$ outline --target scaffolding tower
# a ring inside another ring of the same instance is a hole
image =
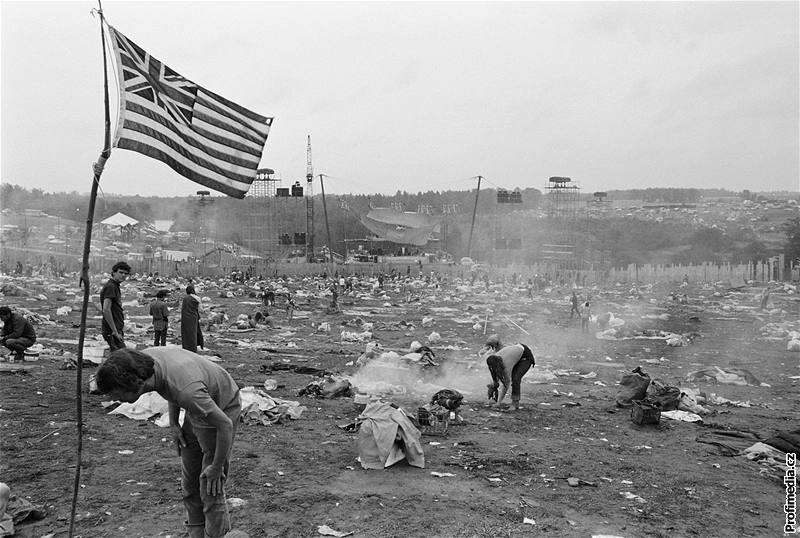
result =
[[[589,239],[588,220],[585,206],[581,204],[581,188],[568,177],[550,177],[545,189],[546,194],[544,205],[550,232],[540,245],[537,258],[557,267],[568,269],[586,269],[594,263],[591,245]]]
[[[576,184],[568,177],[550,177],[547,185],[545,188],[546,195],[545,204],[546,213],[549,218],[558,218],[573,219],[578,215],[580,204],[580,187]]]
[[[302,187],[298,181],[290,188],[283,188],[281,179],[272,177],[274,170],[264,169],[258,171],[245,200],[242,215],[242,243],[252,253],[270,260],[282,259],[295,255],[299,252],[301,256],[305,254],[306,244],[305,199]]]

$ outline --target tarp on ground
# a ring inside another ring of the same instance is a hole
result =
[[[425,246],[431,238],[431,234],[439,231],[440,223],[440,218],[423,213],[405,212],[399,212],[389,208],[371,208],[367,215],[357,215],[362,224],[381,239],[400,244],[407,244],[417,246]]]

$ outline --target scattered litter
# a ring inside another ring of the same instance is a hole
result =
[[[530,518],[524,517],[523,522],[523,524],[536,525],[536,521],[535,520]]]
[[[229,509],[237,509],[243,507],[247,505],[247,501],[243,499],[235,497],[227,497],[227,502]]]
[[[447,472],[441,472],[433,471],[430,473],[432,476],[439,477],[452,477],[456,476],[455,474]]]
[[[340,538],[352,535],[355,533],[353,532],[344,532],[338,531],[333,529],[327,525],[322,525],[317,528],[319,534],[328,536],[332,536]]]
[[[627,499],[632,500],[634,500],[639,503],[646,503],[647,501],[640,496],[627,491],[625,492],[620,492],[620,496],[621,495]]]
[[[698,415],[687,411],[677,410],[667,411],[661,413],[662,417],[680,421],[689,422],[702,422],[703,418]]]

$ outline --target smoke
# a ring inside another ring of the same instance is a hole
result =
[[[438,367],[426,366],[408,361],[395,353],[389,352],[371,360],[358,369],[356,373],[349,377],[350,382],[362,393],[395,396],[409,395],[426,403],[436,392],[445,388],[460,391],[468,401],[479,402],[485,399],[485,386],[490,380],[484,360],[476,355],[469,356],[465,354],[443,361]]]

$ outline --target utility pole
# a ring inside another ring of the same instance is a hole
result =
[[[319,174],[321,189],[325,221],[328,244],[329,261],[333,264],[333,256],[331,236],[328,218],[323,178],[324,174]]]
[[[311,138],[308,134],[307,141],[307,173],[306,177],[307,183],[306,189],[307,233],[306,231],[307,238],[306,242],[307,252],[307,258],[309,262],[313,262],[314,258],[314,217],[313,194],[313,174],[311,144]]]
[[[478,203],[479,192],[482,176],[478,175],[477,178],[478,180],[473,213],[472,218],[469,238],[468,245],[467,256],[471,258],[471,249],[475,222]]]

